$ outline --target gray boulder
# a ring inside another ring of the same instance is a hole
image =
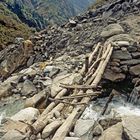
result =
[[[129,68],[131,69],[129,70],[130,74],[135,75],[135,76],[140,75],[140,64],[134,66]]]
[[[116,82],[124,80],[126,76],[124,75],[126,74],[121,73],[117,73],[109,69],[106,69],[105,74],[104,72],[104,77],[102,78],[109,80],[113,82]]]
[[[93,136],[93,132],[92,132],[94,125],[95,121],[93,120],[85,120],[79,119],[76,123],[74,130],[74,132],[76,136],[81,138],[83,140],[92,140]]]
[[[124,133],[127,138],[131,140],[140,140],[140,117],[138,116],[125,116],[127,117],[123,117],[122,120],[122,124],[124,128]]]
[[[113,59],[118,59],[127,60],[132,59],[132,58],[131,54],[127,51],[125,51],[117,50],[116,52],[115,50],[112,56]]]
[[[40,115],[39,110],[31,107],[24,109],[20,111],[11,117],[12,120],[17,121],[24,121],[30,124],[31,123],[35,121],[35,119],[36,121],[39,115]]]
[[[2,140],[24,140],[26,138],[25,135],[21,134],[19,131],[15,130],[11,130],[7,132],[1,139]]]
[[[100,140],[122,140],[122,138],[123,128],[121,123],[116,123],[118,124],[111,126],[113,127],[110,127],[104,131],[102,135],[99,139]]]
[[[123,28],[118,24],[111,24],[106,27],[104,29],[101,33],[101,37],[106,38],[110,37],[114,35],[120,34],[124,32]]]
[[[29,80],[25,80],[23,84],[23,89],[22,87],[21,93],[24,95],[28,95],[37,91],[37,90],[33,83]]]

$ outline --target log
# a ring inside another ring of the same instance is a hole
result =
[[[62,108],[63,110],[64,105],[65,104],[61,103],[57,105],[52,111],[47,114],[48,115],[43,116],[39,119],[32,125],[35,130],[36,135],[37,134],[42,131],[47,124],[48,124],[50,119],[53,118],[54,114],[56,111],[61,112]]]
[[[75,108],[73,112],[72,113],[61,126],[56,132],[53,138],[51,139],[54,140],[64,140],[65,137],[69,131],[70,131],[72,122],[74,122],[75,119],[78,111],[81,109],[79,108]]]
[[[42,138],[44,139],[48,137],[61,125],[63,121],[57,120],[54,121],[46,126],[43,131],[42,134]]]
[[[80,115],[84,110],[85,108],[86,107],[82,105],[77,107],[76,107],[70,115],[62,125],[56,132],[52,140],[64,140],[65,137],[74,124],[76,117],[81,109]],[[109,60],[113,50],[113,46],[112,48],[110,44],[109,51],[110,52],[106,54],[108,54],[106,59],[101,68],[100,71],[98,71],[96,75],[97,75],[93,82],[91,83],[94,84],[96,86],[98,85],[101,79],[102,73],[104,73],[104,71],[106,67],[107,63]],[[91,100],[90,99],[89,97],[86,97],[82,99],[81,102],[82,103],[87,103]]]
[[[86,94],[87,93],[83,94],[73,95],[72,96],[64,97],[59,98],[58,100],[71,99],[77,98],[81,98],[91,96],[95,96],[101,94],[101,92],[92,92],[94,93],[90,93]]]
[[[90,66],[95,55],[97,53],[100,46],[100,43],[98,43],[94,50],[89,57],[89,66]],[[82,70],[81,71],[82,76],[85,71],[85,65],[84,63]]]
[[[95,72],[89,80],[87,80],[88,85],[89,84],[93,83],[92,82],[95,78],[98,72],[101,71],[101,68],[109,52],[111,48],[111,44],[109,44],[105,53],[104,53],[102,57],[104,59],[101,60],[99,65]]]
[[[84,71],[85,75],[88,71],[89,65],[89,58],[90,57],[86,56],[85,61],[85,73]]]
[[[109,104],[112,100],[114,96],[115,95],[111,93],[109,96],[109,98],[106,103],[104,107],[102,113],[101,111],[101,115],[104,115],[107,109]]]
[[[94,89],[94,85],[69,85],[61,84],[60,86],[67,89]]]
[[[39,118],[46,116],[46,114],[48,114],[57,104],[53,102],[48,105],[48,106],[43,112]],[[59,92],[57,96],[54,98],[57,99],[63,96],[67,93],[67,89],[63,89],[63,90]]]

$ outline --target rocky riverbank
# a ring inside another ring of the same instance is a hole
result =
[[[100,84],[101,87],[102,97],[110,95],[111,93],[115,91],[115,95],[124,96],[131,99],[130,101],[138,105],[139,103],[140,63],[140,27],[139,23],[140,15],[139,10],[140,6],[139,1],[124,2],[123,0],[117,0],[117,1],[103,6],[94,11],[91,10],[70,20],[65,24],[61,26],[52,26],[38,33],[31,37],[33,44],[32,52],[28,55],[24,55],[24,50],[21,48],[22,44],[14,44],[9,46],[0,52],[0,74],[1,78],[0,89],[1,107],[8,105],[8,101],[10,101],[9,96],[12,96],[13,105],[16,101],[23,100],[25,110],[21,105],[17,110],[22,109],[21,111],[7,116],[1,119],[2,123],[2,126],[0,131],[2,136],[1,140],[10,140],[17,139],[21,140],[25,139],[39,139],[48,140],[52,138],[50,134],[52,126],[47,125],[38,135],[33,135],[29,138],[29,135],[25,133],[29,127],[33,131],[32,124],[37,120],[44,109],[53,101],[48,100],[48,96],[55,97],[58,92],[62,91],[63,88],[59,86],[61,83],[66,84],[82,84],[82,77],[80,71],[85,60],[85,56],[89,55],[91,51],[95,49],[95,45],[99,42],[106,44],[110,42],[114,48],[114,50],[109,63],[106,69]],[[97,140],[110,140],[114,139],[121,140],[131,140],[140,140],[139,129],[139,113],[120,115],[114,115],[114,112],[112,117],[101,117],[89,119],[82,118],[76,122],[75,126],[67,136],[69,136],[64,140]],[[53,126],[57,129],[66,117],[64,111],[60,114],[57,110],[49,121],[54,123]]]

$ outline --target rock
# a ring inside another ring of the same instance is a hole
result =
[[[127,47],[131,44],[127,41],[116,41],[111,44],[113,45],[122,47],[126,46],[124,47]]]
[[[102,134],[103,133],[103,129],[101,125],[99,124],[94,128],[93,133],[94,136],[98,136]]]
[[[133,54],[132,52],[132,57],[135,58],[140,58],[140,52],[134,52]]]
[[[122,73],[116,73],[109,69],[106,69],[105,73],[104,74],[103,78],[109,80],[113,82],[123,81],[124,80],[126,76]]]
[[[139,80],[140,82],[140,79],[138,78],[134,78],[132,81],[133,84],[136,84]]]
[[[65,139],[63,140],[82,140],[80,138],[74,137],[65,137]]]
[[[59,83],[70,84],[74,84],[74,80],[77,75],[78,74],[64,74],[66,75],[62,75],[55,77],[57,78],[54,78],[51,88],[51,94],[53,98],[58,92],[62,90],[62,89],[59,85],[61,84]]]
[[[123,130],[122,123],[116,123],[118,124],[114,125],[111,127],[105,130],[102,135],[99,139],[100,140],[122,140],[122,136]]]
[[[132,58],[131,54],[127,51],[116,50],[118,51],[114,51],[112,57],[113,59],[117,59],[126,60],[132,59]]]
[[[1,139],[2,140],[23,140],[27,137],[18,131],[16,130],[10,130],[12,131],[8,131]]]
[[[131,46],[130,46],[127,48],[129,52],[136,52],[137,51],[137,47]]]
[[[42,138],[44,138],[45,140],[45,138],[49,137],[49,134],[50,136],[53,129],[55,131],[62,123],[63,122],[59,120],[55,120],[57,121],[54,121],[46,126],[43,130],[42,134]]]
[[[124,128],[124,134],[126,137],[127,138],[131,140],[140,140],[140,117],[138,116],[125,116],[127,117],[123,117],[122,120],[122,124]]]
[[[110,65],[113,66],[119,66],[121,65],[117,62],[112,61],[111,63],[110,61]]]
[[[21,70],[19,73],[22,75],[27,75],[32,76],[37,74],[37,69],[36,71],[35,67],[29,67],[29,68]]]
[[[122,66],[123,65],[131,66],[135,65],[140,64],[140,59],[132,59],[130,60],[122,61],[120,62]]]
[[[45,75],[51,77],[57,73],[58,73],[58,72],[60,69],[54,66],[46,66],[44,70]]]
[[[128,69],[127,65],[124,65],[119,68],[123,69],[121,70],[126,73],[127,71],[128,73]]]
[[[22,95],[31,95],[29,94],[34,93],[38,90],[36,88],[30,80],[25,80],[23,84],[23,87],[21,91]]]
[[[130,35],[126,34],[117,34],[119,35],[115,35],[109,38],[107,41],[108,42],[122,41],[133,42],[134,42],[134,41]]]
[[[19,45],[13,45],[8,49],[6,49],[2,50],[3,54],[2,53],[3,57],[0,61],[1,61],[0,66],[0,78],[1,76],[5,78],[6,78],[11,74],[20,66],[25,64],[30,55],[30,52],[26,52],[28,53],[25,55],[24,54],[23,46]],[[27,49],[26,51],[28,51]]]
[[[40,105],[42,101],[43,102],[46,98],[46,89],[42,91],[37,94],[36,94],[32,97],[27,99],[25,103],[25,108],[29,107],[33,107],[38,108],[39,107],[39,103]]]
[[[11,77],[10,77],[6,80],[4,82],[0,83],[0,98],[3,97],[5,97],[11,95],[11,91],[12,87],[11,83],[17,83],[19,79],[20,76],[13,76]]]
[[[29,123],[30,124],[36,120],[37,120],[37,119],[40,114],[38,110],[39,109],[31,108],[33,107],[29,107],[25,109],[23,109],[17,113],[13,116],[11,118],[12,120],[17,121],[24,121]]]
[[[94,120],[83,120],[81,119],[77,121],[75,126],[74,129],[75,136],[79,137],[84,140],[92,140],[93,136],[92,135],[92,130],[94,126],[94,122],[95,124]]]
[[[0,133],[2,134],[2,132],[7,133],[8,131],[15,130],[15,129],[20,131],[21,132],[25,133],[27,129],[29,126],[28,125],[24,123],[19,121],[7,120],[0,129]]]
[[[121,73],[123,71],[118,67],[110,67],[111,70],[116,73]]]
[[[71,19],[69,19],[69,24],[68,22],[67,27],[75,27],[77,25],[76,21],[75,21]]]
[[[34,57],[32,56],[31,55],[27,62],[27,67],[31,66],[32,65],[34,61]]]
[[[114,35],[120,34],[124,32],[123,28],[118,24],[111,24],[109,25],[103,29],[103,31],[101,33],[101,37],[106,38],[110,37]]]
[[[135,76],[140,75],[140,64],[134,66],[129,68],[131,69],[129,70],[130,74],[135,75]]]
[[[110,127],[118,123],[119,122],[121,122],[121,118],[120,117],[116,117],[112,118],[113,117],[109,118],[111,117],[107,118],[104,118],[100,120],[99,121],[100,126],[101,125],[104,130],[105,130]],[[114,91],[115,91],[115,90],[114,89]]]

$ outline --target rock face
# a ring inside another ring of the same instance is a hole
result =
[[[19,120],[24,121],[29,123],[29,124],[33,122],[37,119],[40,114],[38,110],[39,109],[37,109],[31,107],[24,109],[19,112],[10,118],[15,121],[21,121]]]
[[[100,140],[122,140],[122,138],[123,128],[121,123],[116,123],[118,124],[114,125],[103,132],[102,136],[98,139]]]
[[[8,76],[12,73],[20,66],[25,65],[27,60],[29,56],[30,54],[31,56],[30,52],[28,55],[28,52],[25,56],[24,51],[25,47],[24,49],[23,47],[20,43],[20,45],[16,45],[10,46],[4,50],[1,51],[0,54],[1,55],[0,60],[1,61],[0,66],[0,77],[8,78],[6,77]],[[14,49],[15,48],[17,49]]]
[[[140,132],[139,134],[140,130],[140,126],[139,128],[140,124],[140,117],[138,116],[130,116],[128,117],[124,117],[122,121],[123,126],[124,128],[124,132],[127,138],[133,140],[140,140]]]
[[[106,38],[110,37],[114,35],[120,34],[124,32],[123,28],[118,24],[111,24],[106,27],[104,29],[101,34],[101,37]]]

